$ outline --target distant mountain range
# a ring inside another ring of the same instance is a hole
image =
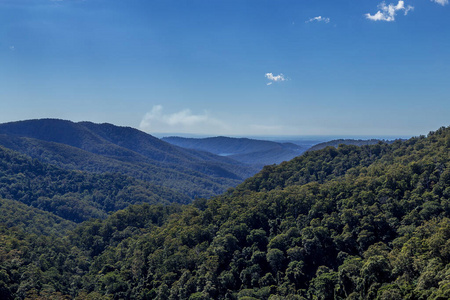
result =
[[[257,172],[257,168],[236,161],[229,158],[201,151],[185,149],[170,144],[143,132],[129,127],[121,127],[109,124],[96,124],[88,122],[75,123],[70,121],[55,119],[39,119],[0,124],[0,145],[27,155],[47,163],[71,170],[80,170],[101,173],[108,172],[122,174],[171,188],[192,198],[199,197],[209,197],[221,193]]]
[[[293,143],[282,143],[270,141],[244,138],[235,138],[219,136],[220,137],[200,138],[166,137],[161,139],[165,141],[177,146],[185,148],[210,152],[215,154],[233,159],[242,163],[253,165],[259,168],[265,165],[276,164],[290,160],[306,151],[308,147],[297,145]]]

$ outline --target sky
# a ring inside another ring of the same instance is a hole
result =
[[[417,136],[450,124],[450,4],[445,0],[293,0],[0,0],[0,123],[37,118],[55,118],[130,126],[152,134],[185,134],[251,136],[305,136],[309,135],[370,136]]]

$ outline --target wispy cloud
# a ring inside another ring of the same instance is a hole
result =
[[[431,1],[439,4],[443,6],[448,4],[450,2],[447,0],[431,0]]]
[[[9,48],[11,51],[15,51],[15,46],[11,45],[13,46],[9,46]]]
[[[139,124],[141,129],[149,132],[172,133],[202,133],[212,131],[222,132],[229,127],[221,121],[210,116],[206,111],[201,114],[193,114],[190,109],[185,109],[175,113],[167,114],[163,113],[163,105],[155,105],[150,112],[147,112]]]
[[[414,7],[409,5],[406,8],[404,1],[398,1],[397,5],[392,4],[392,3],[388,5],[387,6],[385,2],[380,3],[378,6],[379,10],[380,9],[377,13],[373,15],[369,13],[365,14],[366,18],[375,21],[385,21],[390,22],[394,21],[398,11],[403,11],[405,16],[410,11],[414,9]],[[438,1],[449,1],[447,0],[435,0]]]
[[[319,16],[316,17],[308,19],[310,20],[305,21],[305,23],[316,22],[323,22],[328,23],[330,22],[330,18]]]
[[[276,82],[285,81],[286,79],[284,75],[280,73],[279,75],[274,76],[273,73],[267,73],[266,72],[265,77],[271,81],[266,84],[269,85],[273,84],[273,82]]]

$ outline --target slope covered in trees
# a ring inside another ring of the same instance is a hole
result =
[[[246,178],[256,173],[256,169],[228,158],[205,152],[185,149],[171,145],[143,132],[132,128],[115,126],[110,124],[96,124],[88,122],[75,123],[70,121],[51,119],[40,119],[0,124],[0,144],[8,148],[30,156],[44,162],[51,163],[66,169],[87,171],[99,173],[110,172],[130,176],[174,189],[192,198],[201,197],[208,197],[222,193],[230,187],[242,182]]]
[[[0,287],[9,298],[18,297],[85,299],[348,299],[449,299],[450,292],[450,128],[442,128],[429,135],[391,144],[382,143],[361,147],[345,145],[309,153],[292,161],[267,168],[235,189],[213,199],[200,199],[187,206],[165,206],[137,205],[115,213],[105,220],[91,220],[83,223],[59,243],[54,243],[60,238],[31,236],[3,227],[0,235],[6,246],[0,249],[1,267]],[[12,263],[20,257],[21,265]]]
[[[108,212],[116,211],[124,208],[131,204],[140,203],[163,203],[167,204],[171,202],[189,203],[188,197],[164,187],[158,186],[126,176],[117,174],[97,174],[61,169],[32,159],[0,146],[0,197],[16,200],[28,205],[50,212],[67,220],[79,222],[93,218],[105,218]]]
[[[0,224],[2,224],[9,228],[13,227],[28,233],[39,235],[56,235],[61,237],[65,235],[76,227],[74,222],[69,221],[55,215],[55,214],[37,209],[24,204],[18,201],[5,199],[0,199]]]

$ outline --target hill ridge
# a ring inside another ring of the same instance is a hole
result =
[[[15,150],[46,162],[56,160],[59,165],[66,168],[102,172],[122,172],[127,175],[170,187],[187,194],[191,197],[208,197],[216,195],[237,184],[257,171],[255,168],[241,164],[230,159],[203,152],[184,149],[172,145],[131,127],[121,127],[106,123],[100,124],[89,122],[75,122],[58,119],[34,119],[0,124],[0,143]],[[58,156],[63,160],[66,155],[73,157],[75,161],[64,163],[58,162]],[[64,146],[58,146],[48,143],[57,143]],[[89,163],[83,162],[83,155]],[[34,144],[33,148],[28,146]]]

